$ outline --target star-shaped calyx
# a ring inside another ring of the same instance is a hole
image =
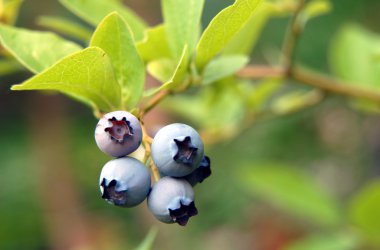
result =
[[[112,180],[107,186],[106,181],[106,179],[104,178],[101,183],[100,185],[103,187],[103,191],[102,198],[118,206],[122,206],[126,204],[126,192],[127,190],[120,191],[116,191],[117,180]]]
[[[180,202],[180,207],[177,209],[171,210],[173,209],[169,209],[169,213],[174,222],[178,223],[179,225],[184,226],[186,225],[190,217],[194,216],[198,214],[198,211],[196,207],[195,206],[194,202],[192,202],[188,205],[185,205]]]
[[[182,139],[174,139],[174,143],[175,142],[177,147],[177,151],[173,158],[176,162],[181,163],[186,165],[190,165],[193,164],[198,148],[194,146],[191,142],[191,140],[190,136],[187,136]]]
[[[111,122],[111,126],[106,128],[105,127],[105,131],[109,133],[111,137],[111,139],[116,141],[117,142],[122,144],[126,139],[128,137],[133,135],[133,129],[130,125],[130,122],[124,117],[120,120],[118,120],[114,117],[108,120]]]

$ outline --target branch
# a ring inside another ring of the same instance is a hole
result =
[[[315,73],[309,70],[294,67],[288,74],[284,68],[278,67],[261,66],[249,65],[239,72],[238,71],[238,76],[245,78],[255,79],[260,78],[282,77],[292,79],[296,81],[319,89],[327,92],[350,97],[366,99],[380,103],[380,92],[377,92],[352,85],[352,83],[341,81],[319,73]]]

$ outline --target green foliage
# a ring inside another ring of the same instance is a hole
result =
[[[199,37],[200,29],[200,24],[202,9],[203,11],[204,0],[162,0],[162,9],[166,29],[165,29],[170,48],[175,59],[181,57],[183,50],[184,46],[187,45],[189,50],[193,51],[194,48]]]
[[[151,61],[163,58],[171,58],[171,53],[168,40],[166,36],[165,30],[165,26],[161,24],[155,27],[147,29],[145,39],[137,43],[136,46],[138,50],[140,55],[144,61]]]
[[[12,25],[13,24],[15,23],[16,18],[17,18],[20,7],[23,2],[23,0],[1,0],[0,3],[0,19],[3,23]]]
[[[342,220],[337,202],[327,195],[315,184],[311,178],[301,171],[294,168],[281,165],[271,165],[265,164],[262,166],[250,166],[249,171],[241,173],[240,178],[244,186],[253,194],[263,199],[265,199],[294,215],[308,220],[318,225],[329,226],[335,226],[340,224]]]
[[[67,36],[79,39],[87,42],[88,41],[90,40],[92,33],[88,28],[81,25],[76,22],[72,21],[72,20],[60,17],[50,16],[40,16],[37,21],[40,26],[48,28]]]
[[[234,4],[226,8],[216,15],[203,33],[197,46],[196,64],[201,69],[215,56],[225,47],[248,21],[251,16],[256,12],[254,11],[261,1],[262,0],[237,0]]]
[[[113,12],[105,18],[98,26],[94,33],[90,45],[102,48],[110,58],[114,69],[116,78],[121,86],[122,107],[132,109],[139,101],[142,95],[144,87],[145,73],[144,65],[135,47],[132,35],[127,25],[121,16],[115,12]]]
[[[354,225],[356,225],[361,231],[364,236],[374,243],[380,246],[380,240],[379,236],[380,232],[380,219],[378,215],[380,208],[380,180],[376,180],[372,182],[367,184],[353,197],[349,206],[349,216]]]
[[[56,61],[69,54],[81,50],[80,46],[72,42],[67,41],[52,33],[48,32],[44,32],[32,31],[24,29],[16,28],[0,24],[0,43],[21,63],[27,68],[34,73],[40,72],[54,64]]]
[[[235,73],[242,68],[248,63],[249,59],[247,56],[237,55],[233,55],[231,56],[222,56],[217,58],[213,60],[205,66],[205,68],[203,72],[203,84],[209,84],[217,81],[234,74]]]
[[[104,51],[96,47],[91,47],[68,56],[64,58],[49,68],[19,85],[14,85],[11,90],[56,90],[69,95],[91,106],[94,110],[107,112],[121,108],[121,89],[114,75],[113,69],[109,58]]]
[[[110,13],[116,11],[125,19],[132,31],[136,41],[143,39],[144,35],[144,30],[146,26],[145,22],[139,17],[131,10],[121,3],[117,1],[107,0],[59,0],[62,4],[75,14],[82,18],[86,21],[95,26],[106,16]]]

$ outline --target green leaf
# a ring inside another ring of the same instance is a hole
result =
[[[267,200],[279,207],[297,216],[307,219],[313,223],[326,226],[331,225],[336,225],[340,223],[342,218],[336,202],[325,194],[314,182],[311,178],[298,169],[280,165],[265,165],[258,167],[250,166],[247,170],[240,173],[239,177],[246,190],[259,197]]]
[[[344,233],[334,233],[323,235],[312,235],[297,241],[284,249],[286,250],[353,250],[358,249],[359,242],[357,236],[351,233],[346,232]]]
[[[234,4],[224,9],[218,14],[213,19],[203,33],[197,46],[197,52],[196,63],[198,67],[202,69],[209,61],[223,49],[244,26],[255,12],[256,8],[262,0],[236,0]]]
[[[231,40],[224,49],[222,53],[225,55],[235,54],[239,54],[250,55],[257,41],[262,30],[270,16],[275,13],[275,9],[273,5],[266,2],[258,6],[254,14],[252,14],[248,21],[240,30]]]
[[[192,52],[199,37],[201,16],[204,4],[204,0],[162,0],[162,9],[166,30],[166,34],[171,50],[175,59],[179,58],[182,54],[183,48],[187,44],[189,51]]]
[[[6,48],[17,60],[27,68],[34,73],[40,72],[54,64],[58,60],[67,55],[80,50],[80,46],[72,42],[65,40],[51,32],[44,32],[25,30],[27,29],[16,28],[4,25],[0,25],[0,44]]]
[[[176,66],[175,62],[171,59],[166,58],[162,58],[162,59],[155,60],[150,62],[147,66],[147,70],[149,73],[151,75],[156,79],[162,83],[169,81],[172,76],[174,71],[175,71]]]
[[[124,108],[131,109],[138,103],[141,98],[144,89],[145,71],[144,65],[135,47],[132,35],[126,23],[118,13],[114,12],[105,17],[104,19],[98,26],[91,40],[91,45],[99,47],[105,51],[110,58],[113,66],[116,77],[122,89],[122,104]]]
[[[249,59],[249,57],[241,55],[236,55],[234,56],[222,56],[215,59],[206,65],[203,74],[203,84],[209,84],[221,79],[222,79],[235,73],[242,68],[248,63]]]
[[[288,93],[283,94],[275,99],[271,105],[272,112],[279,115],[283,115],[293,113],[314,105],[318,103],[322,100],[324,96],[322,92],[318,89],[308,90],[309,91],[302,90],[298,90],[292,91]]]
[[[303,18],[305,19],[304,21],[327,13],[331,11],[332,7],[332,5],[330,1],[328,0],[315,0],[310,2],[306,5],[306,6],[302,14]]]
[[[332,68],[337,75],[343,79],[347,80],[351,84],[361,84],[362,87],[366,87],[372,89],[380,90],[380,62],[376,60],[374,56],[376,52],[378,52],[380,44],[380,36],[370,32],[356,25],[347,25],[338,33],[332,43],[330,53],[331,64]]]
[[[358,227],[364,235],[367,238],[380,246],[380,219],[379,215],[380,207],[380,180],[378,179],[363,187],[352,199],[349,205],[349,215],[350,219],[354,225]]]
[[[249,83],[249,88],[254,88],[253,89],[249,89],[244,92],[248,93],[246,98],[247,100],[247,108],[252,109],[259,110],[263,108],[268,100],[269,99],[280,89],[282,85],[281,82],[282,79],[272,78],[274,79],[266,79],[262,81],[253,87],[252,87],[252,83]]]
[[[112,12],[116,11],[125,19],[132,31],[134,35],[136,41],[143,39],[144,35],[144,30],[146,26],[145,22],[131,10],[118,1],[100,0],[59,0],[63,5],[75,14],[82,18],[86,21],[95,26],[106,16]]]
[[[140,55],[144,61],[151,61],[156,60],[162,58],[171,58],[171,53],[166,36],[165,29],[165,25],[160,25],[146,30],[146,35],[144,39],[136,44],[138,50]]]
[[[92,33],[88,28],[81,25],[71,20],[59,17],[51,16],[39,16],[37,22],[40,26],[53,30],[62,34],[65,35],[85,41],[89,41],[91,37]]]
[[[145,238],[135,250],[151,250],[153,246],[154,241],[157,235],[158,230],[156,228],[152,228],[146,236]]]
[[[357,85],[360,87],[375,91],[380,91],[380,61],[376,59],[376,53],[378,53],[380,44],[380,36],[370,32],[356,25],[351,24],[344,27],[338,33],[331,44],[330,53],[330,60],[332,69],[337,76],[345,80],[348,84]],[[379,112],[380,108],[378,103],[370,102],[366,100],[355,100],[356,107],[366,111],[375,111]]]
[[[15,22],[17,18],[21,5],[23,2],[23,0],[8,0],[3,3],[3,8],[1,12],[1,6],[0,7],[0,20],[1,20],[6,24],[8,24],[13,25]]]
[[[144,96],[149,96],[154,94],[162,90],[171,90],[176,88],[183,84],[185,84],[185,80],[186,74],[188,70],[189,58],[189,53],[187,45],[183,49],[182,54],[177,64],[173,69],[170,79],[166,80],[169,75],[170,70],[172,67],[172,61],[167,60],[163,59],[158,61],[154,64],[150,64],[148,70],[158,79],[165,82],[160,87],[151,89],[146,92]]]
[[[91,106],[96,111],[100,111],[107,112],[120,109],[121,97],[120,95],[121,91],[120,86],[116,80],[111,63],[106,53],[98,47],[91,47],[68,56],[64,58],[51,67],[31,78],[21,84],[12,86],[12,90],[56,90],[75,98]]]

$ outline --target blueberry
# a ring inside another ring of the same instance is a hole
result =
[[[190,217],[197,215],[198,212],[195,206],[194,201],[194,192],[190,184],[186,181],[182,179],[178,179],[166,176],[160,179],[152,188],[147,200],[149,210],[150,210],[157,219],[165,223],[177,223],[182,226],[186,225]]]
[[[97,144],[101,151],[112,156],[117,157],[121,157],[129,154],[133,152],[138,148],[141,143],[142,137],[142,131],[141,126],[138,119],[130,113],[126,111],[116,111],[105,114],[99,121],[96,127],[95,132],[95,139]]]
[[[198,168],[197,168],[190,174],[186,176],[182,177],[182,178],[186,180],[193,186],[194,186],[198,183],[202,183],[205,179],[211,175],[211,163],[209,157],[205,156],[204,156]]]
[[[158,169],[162,174],[166,176],[181,177],[190,174],[194,169],[198,167],[203,157],[203,143],[198,133],[191,127],[185,124],[175,123],[166,126],[159,130],[155,136],[152,145],[152,158]]]
[[[121,157],[123,158],[114,159],[106,163],[103,168],[100,177],[100,187],[103,199],[107,200],[110,203],[118,206],[129,207],[135,206],[142,202],[147,197],[151,184],[151,179],[150,174],[144,164],[137,160],[131,157]]]

